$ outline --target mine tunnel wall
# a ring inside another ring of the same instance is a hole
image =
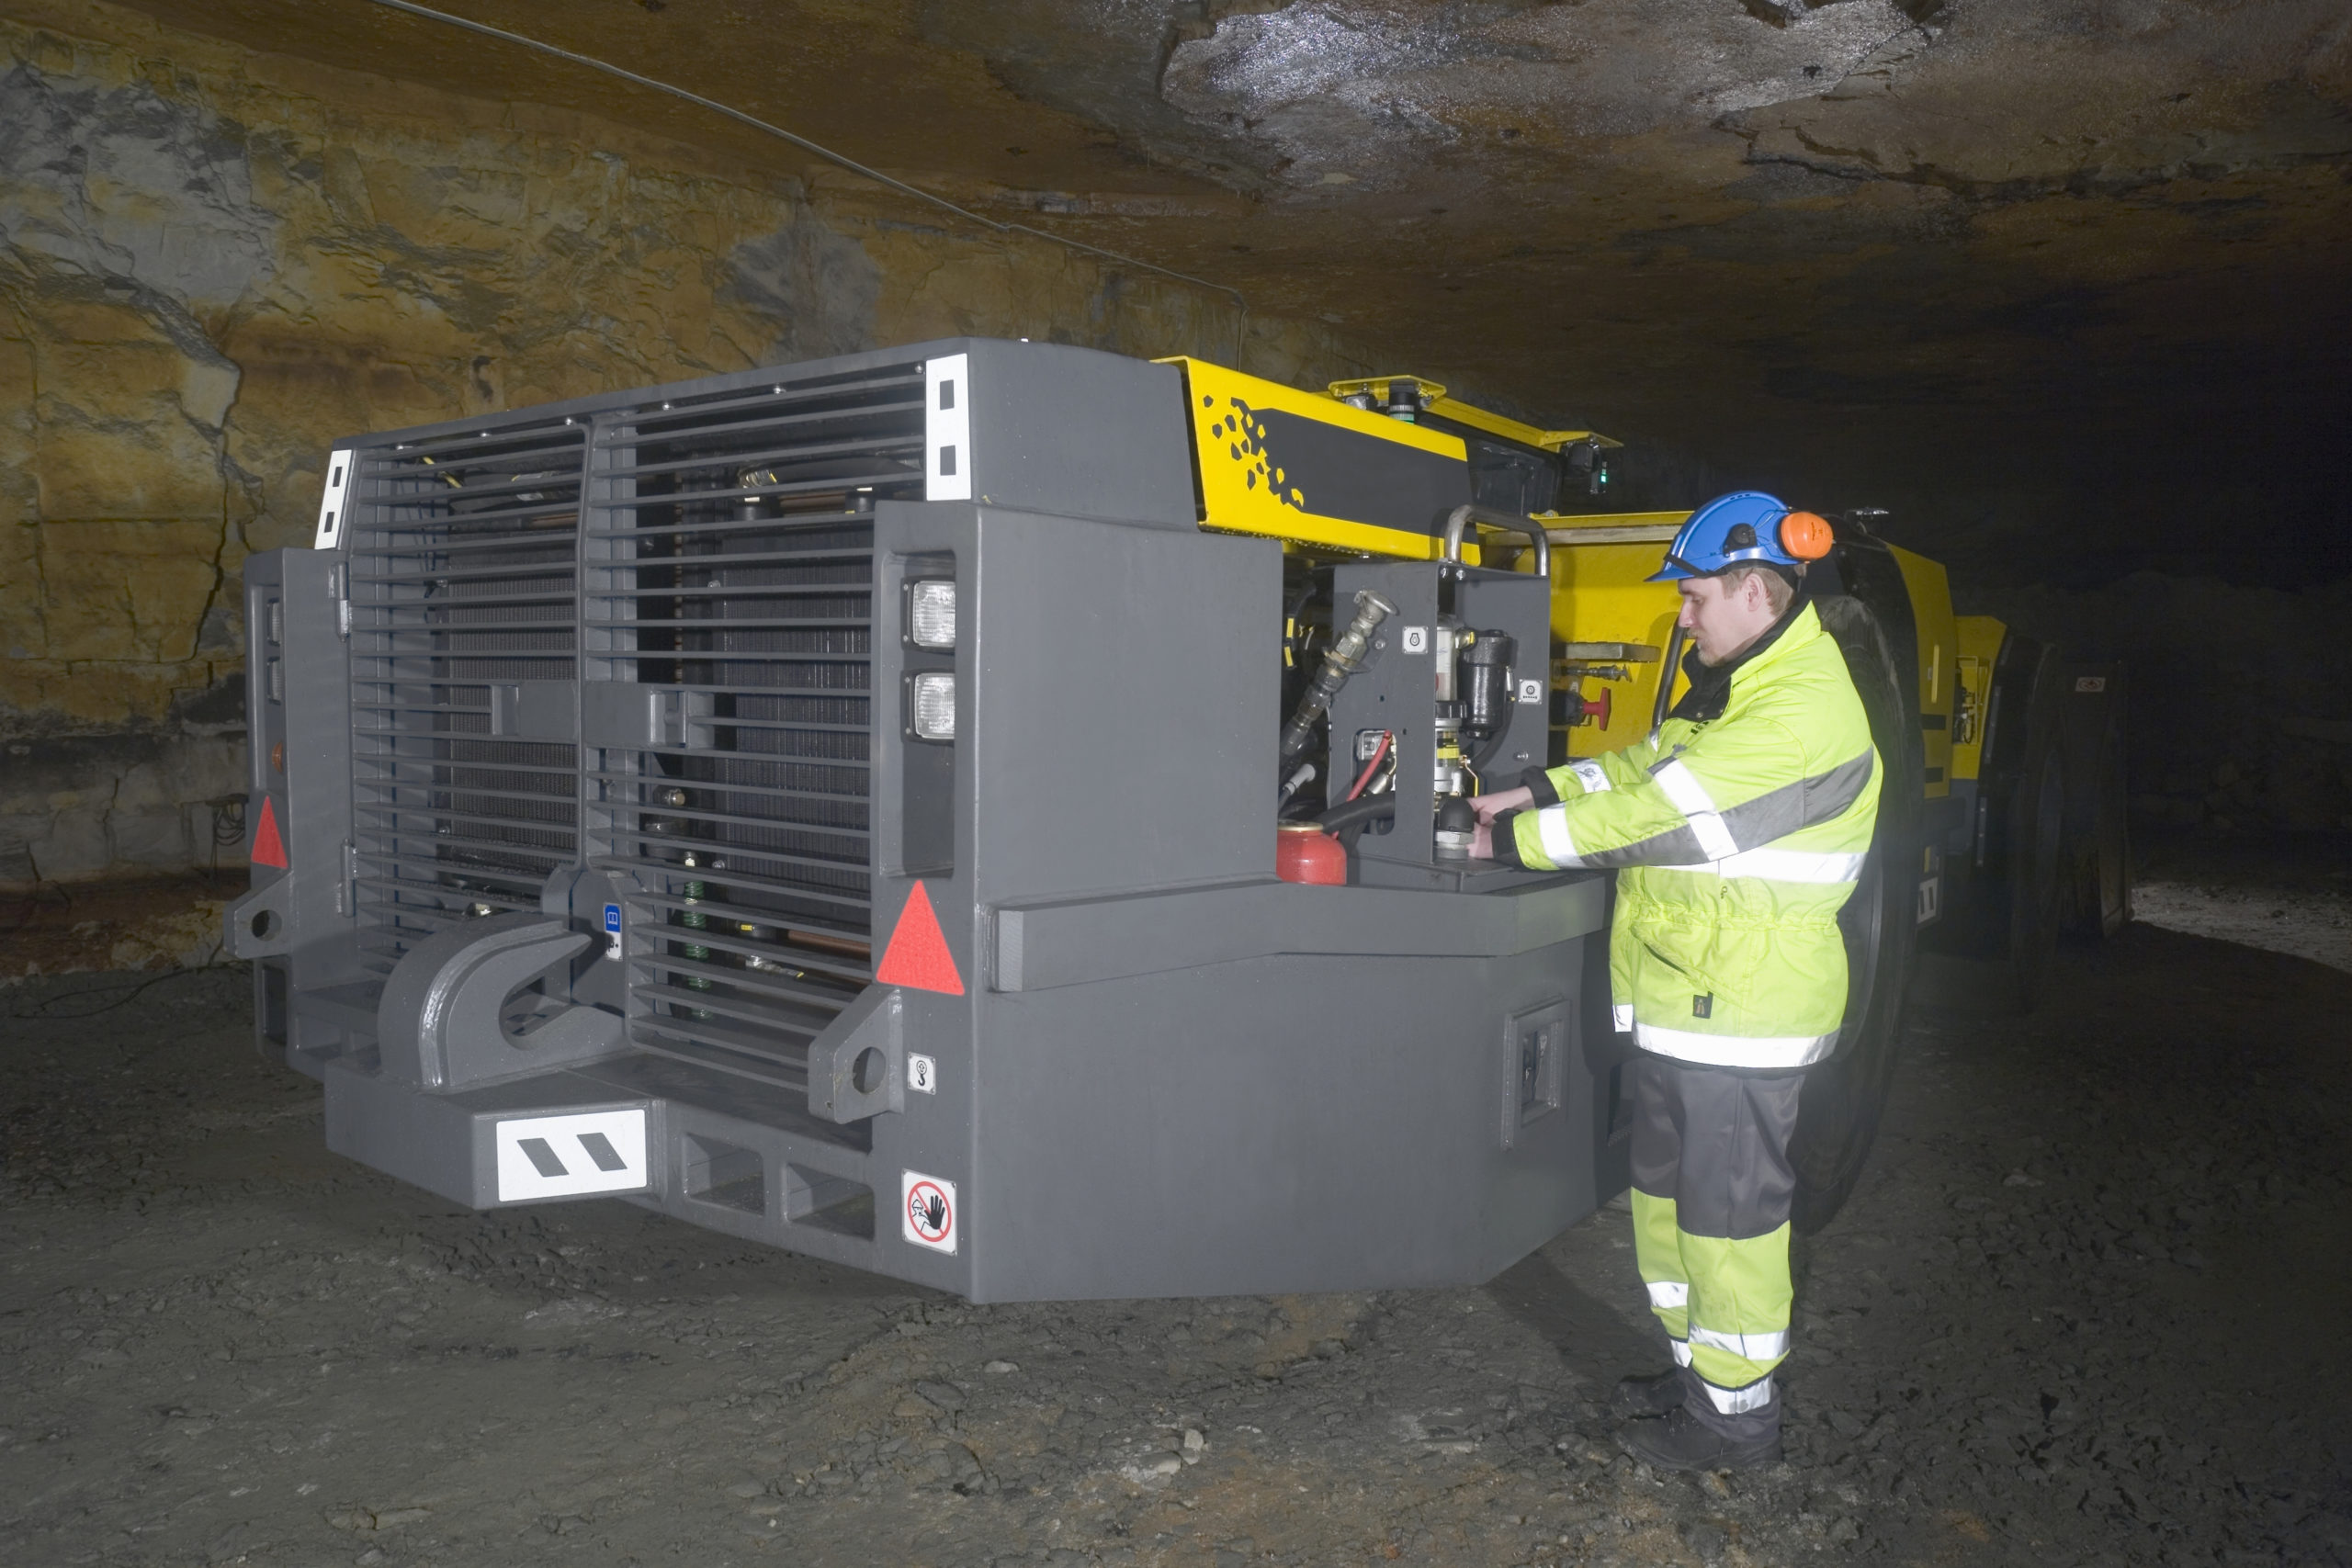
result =
[[[761,168],[554,109],[485,102],[228,46],[109,6],[11,7],[56,17],[50,28],[0,17],[0,886],[166,872],[212,862],[242,863],[243,840],[217,804],[243,792],[242,562],[250,552],[310,542],[328,444],[341,436],[619,388],[960,333],[1046,338],[1140,355],[1204,354],[1295,383],[1369,373],[1374,363],[1325,325],[1240,313],[1230,298],[1022,236],[995,235],[866,186],[817,190]]]

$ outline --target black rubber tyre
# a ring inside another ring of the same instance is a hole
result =
[[[2022,698],[2027,719],[2023,748],[2002,805],[2001,884],[2002,920],[1995,958],[2007,971],[2008,1006],[2021,1013],[2032,1010],[2060,931],[2064,888],[2063,873],[2067,808],[2066,761],[2062,739],[2064,667],[2054,649],[2042,648],[2030,661],[2020,660],[2013,692]]]
[[[1982,784],[1986,804],[1983,869],[1947,901],[1942,919],[1929,931],[1920,974],[1921,1000],[1978,1013],[2020,1013],[2031,1010],[2060,929],[2064,900],[2068,769],[2062,734],[2064,668],[2054,649],[2015,635],[2004,646],[1996,667]]]
[[[1875,1135],[1894,1069],[1916,942],[1924,762],[1916,712],[1916,679],[1907,679],[1878,615],[1859,599],[1835,594],[1816,602],[1823,625],[1841,649],[1867,713],[1883,769],[1876,827],[1863,874],[1838,919],[1847,944],[1849,981],[1848,1006],[1838,1048],[1831,1058],[1807,1071],[1789,1156],[1797,1178],[1792,1220],[1799,1233],[1815,1231],[1833,1218],[1853,1190]]]
[[[2062,929],[2066,935],[2095,940],[2114,936],[2132,917],[2132,889],[2127,817],[2126,735],[2127,694],[2122,666],[2071,664],[2064,671],[2062,730],[2068,785],[2061,874]]]

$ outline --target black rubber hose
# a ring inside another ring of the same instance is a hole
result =
[[[1376,796],[1367,796],[1328,810],[1314,819],[1328,832],[1334,833],[1394,816],[1395,797],[1392,793]]]

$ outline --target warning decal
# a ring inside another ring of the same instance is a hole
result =
[[[254,842],[248,857],[253,863],[287,870],[288,864],[270,796],[264,795]]]
[[[902,1234],[906,1241],[920,1247],[952,1254],[957,1250],[957,1221],[956,1183],[910,1171],[902,1172]]]
[[[878,982],[962,996],[966,990],[922,882],[916,881],[875,975]]]

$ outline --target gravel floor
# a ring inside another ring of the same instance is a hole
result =
[[[1375,1295],[983,1308],[718,1237],[612,1201],[475,1216],[323,1153],[315,1086],[257,1062],[247,1043],[242,973],[70,976],[1,991],[0,1562],[365,1563],[1247,1563],[2352,1562],[2352,1436],[2339,1412],[2352,1361],[2350,975],[2304,960],[2144,925],[2061,963],[2052,1002],[2026,1021],[1919,1017],[1871,1173],[1840,1220],[1803,1249],[1787,1464],[1736,1476],[1658,1477],[1617,1453],[1597,1404],[1614,1378],[1656,1362],[1621,1211],[1606,1210],[1482,1289]]]

